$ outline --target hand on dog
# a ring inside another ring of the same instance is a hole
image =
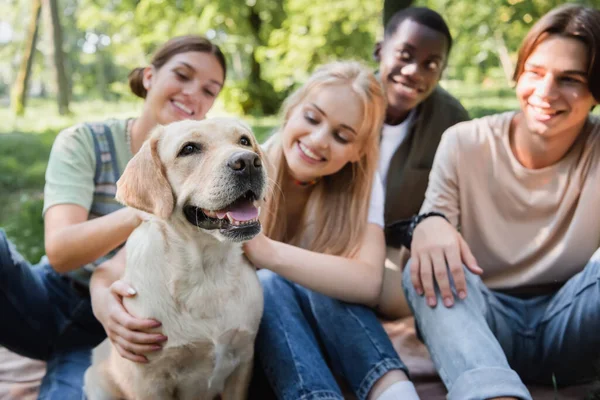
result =
[[[152,214],[143,211],[132,207],[127,207],[130,212],[132,217],[133,217],[133,221],[132,225],[136,228],[137,227],[142,223],[149,220],[151,218]]]
[[[162,345],[168,338],[160,333],[148,333],[147,330],[161,326],[160,322],[149,319],[142,319],[136,318],[129,314],[123,305],[123,297],[132,297],[136,295],[135,290],[128,284],[117,279],[111,286],[105,302],[103,302],[105,311],[103,319],[99,318],[105,329],[109,338],[121,356],[134,362],[143,363],[147,363],[148,361],[144,354],[162,349]]]
[[[451,307],[454,303],[454,298],[451,288],[448,273],[448,269],[452,276],[457,295],[461,300],[467,296],[467,287],[463,268],[463,264],[472,272],[480,276],[483,272],[462,236],[453,226],[444,219],[439,217],[431,217],[418,224],[414,231],[411,247],[411,280],[417,292],[421,295],[425,294],[429,306],[434,308],[437,304],[434,279],[438,285],[445,307]]]
[[[251,240],[243,243],[243,249],[244,253],[250,262],[258,269],[267,267],[270,260],[272,260],[273,253],[271,249],[271,240],[261,232]]]

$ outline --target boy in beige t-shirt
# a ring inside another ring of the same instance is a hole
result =
[[[444,216],[421,217],[412,234],[411,260],[404,272],[404,287],[423,339],[449,392],[448,399],[532,398],[523,383],[569,385],[596,378],[594,365],[600,354],[600,219],[597,209],[600,204],[600,119],[589,114],[600,100],[600,11],[570,4],[550,12],[535,25],[524,40],[515,74],[520,110],[459,124],[444,132],[434,163],[421,213],[438,212]]]

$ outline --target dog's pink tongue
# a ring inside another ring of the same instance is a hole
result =
[[[226,209],[217,211],[217,216],[221,219],[225,217],[228,212],[234,220],[241,221],[246,221],[258,218],[258,210],[252,203],[248,202],[242,202],[244,203],[235,204]]]

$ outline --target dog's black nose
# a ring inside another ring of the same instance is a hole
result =
[[[234,153],[228,160],[227,164],[235,173],[244,175],[245,174],[251,174],[258,171],[262,168],[262,162],[258,154],[252,152],[246,151]]]

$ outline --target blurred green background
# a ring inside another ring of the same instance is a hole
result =
[[[278,124],[276,114],[284,98],[320,64],[335,59],[360,59],[376,67],[372,59],[374,43],[382,37],[384,12],[405,6],[412,1],[356,0],[330,0],[326,2],[298,0],[4,0],[0,2],[0,178],[0,224],[26,257],[35,263],[43,253],[43,227],[41,212],[45,167],[52,141],[61,129],[78,122],[137,115],[142,104],[128,92],[127,75],[132,68],[146,65],[150,54],[167,39],[176,35],[190,33],[204,34],[222,47],[228,59],[229,69],[226,85],[210,115],[237,115],[247,120],[261,139]],[[445,17],[456,40],[442,85],[460,99],[473,117],[514,109],[517,105],[510,78],[520,40],[539,17],[563,1],[553,0],[416,0],[412,4],[430,6]],[[578,1],[600,7],[600,0]]]

